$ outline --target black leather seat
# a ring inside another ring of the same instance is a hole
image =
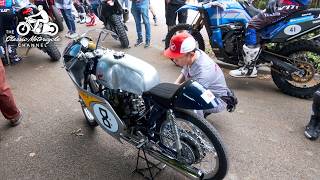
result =
[[[180,86],[175,84],[169,83],[161,83],[159,84],[143,94],[148,96],[161,105],[168,108],[173,106],[172,105],[173,98]]]

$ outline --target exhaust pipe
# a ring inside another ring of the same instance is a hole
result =
[[[129,17],[129,10],[125,8],[123,10],[123,22],[126,23],[128,21]]]
[[[292,74],[303,75],[304,73],[304,71],[298,68],[293,65],[279,59],[280,58],[286,58],[286,57],[267,51],[264,50],[262,55],[261,56],[266,62],[270,61],[273,64],[271,68],[275,70],[277,72],[283,75],[286,79],[291,80],[292,80]]]
[[[168,165],[177,171],[191,179],[202,179],[204,175],[201,171],[195,168],[186,166],[182,164],[181,164],[177,161],[166,156],[155,150],[145,149],[146,152],[151,156],[165,164]]]

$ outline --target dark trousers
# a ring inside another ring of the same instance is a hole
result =
[[[318,121],[320,122],[320,89],[318,89],[314,94],[312,108],[312,115],[316,116]]]
[[[285,18],[294,13],[303,9],[305,9],[303,7],[295,5],[285,5],[280,7],[279,7],[275,13],[271,14],[263,12],[264,13],[260,13],[252,18],[249,23],[248,26],[246,36],[246,45],[255,45],[259,44],[259,40],[256,32],[268,26]]]
[[[165,10],[166,16],[166,22],[167,26],[172,26],[176,25],[176,20],[178,15],[178,22],[181,23],[186,23],[188,14],[188,12],[187,10],[179,11],[177,14],[176,12],[179,8],[183,6],[183,4],[173,4],[170,3],[166,4],[166,12]]]

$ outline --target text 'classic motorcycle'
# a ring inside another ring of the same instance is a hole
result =
[[[223,179],[228,171],[228,162],[225,149],[217,130],[205,119],[197,116],[192,110],[201,110],[215,107],[217,103],[213,94],[195,81],[190,80],[180,85],[168,83],[159,83],[159,76],[154,67],[143,61],[130,55],[97,46],[101,37],[105,33],[112,34],[112,31],[102,30],[96,43],[83,35],[78,39],[71,41],[64,51],[64,60],[65,68],[77,89],[83,112],[89,125],[94,126],[98,125],[106,132],[121,142],[126,141],[137,147],[161,162],[169,166],[188,177],[195,179]]]
[[[36,47],[38,48],[49,55],[52,61],[57,61],[61,58],[61,54],[55,43],[56,40],[60,38],[56,37],[52,37],[47,34],[36,33],[32,31],[33,25],[30,25],[28,21],[26,23],[26,20],[30,19],[29,16],[38,13],[39,11],[36,6],[32,5],[29,5],[25,7],[20,9],[17,13],[17,18],[19,23],[17,27],[17,31],[21,34],[21,39],[26,39],[25,41],[21,42],[22,47],[33,48],[31,47]],[[57,25],[53,24],[55,23],[49,23],[54,25],[54,32],[57,33],[58,29]],[[37,18],[39,17],[35,17],[35,21]]]

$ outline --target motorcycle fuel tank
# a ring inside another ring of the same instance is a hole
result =
[[[96,75],[98,82],[107,87],[111,89],[119,90],[118,89],[140,95],[144,92],[147,91],[159,83],[160,81],[158,73],[154,67],[142,60],[127,54],[122,53],[111,50],[107,50],[104,54],[99,60],[96,70]]]

